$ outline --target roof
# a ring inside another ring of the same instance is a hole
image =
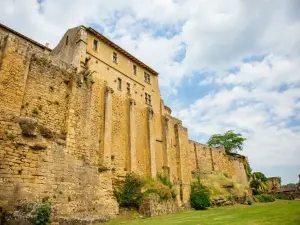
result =
[[[39,43],[28,37],[10,28],[6,26],[1,23],[0,22],[0,27],[5,29],[14,34],[32,43],[33,44],[34,44],[42,48],[43,49],[45,49],[49,51],[51,51],[53,50],[48,47]]]
[[[140,66],[144,68],[150,72],[155,75],[158,75],[158,72],[157,72],[153,69],[135,57],[119,46],[92,28],[90,27],[86,28],[85,26],[85,29],[89,31],[95,35],[104,42],[117,50],[122,53],[133,61]],[[40,47],[49,51],[53,51],[50,48],[37,42],[30,38],[6,26],[1,23],[0,22],[0,27],[32,43]]]
[[[135,57],[119,46],[92,28],[91,27],[85,28],[92,33],[104,42],[110,46],[114,48],[120,52],[122,53],[133,61],[140,66],[144,68],[150,72],[155,75],[158,75],[158,71],[157,73],[155,70],[148,66],[144,63]]]
[[[294,188],[280,188],[276,190],[274,191],[276,192],[294,192],[298,189]]]

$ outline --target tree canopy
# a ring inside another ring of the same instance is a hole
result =
[[[253,175],[253,179],[250,183],[250,185],[252,189],[254,195],[261,194],[262,191],[267,191],[268,189],[267,185],[266,184],[267,179],[265,175],[261,172],[254,172]]]
[[[210,146],[215,147],[219,147],[222,145],[223,145],[227,154],[233,153],[237,153],[238,149],[239,150],[241,151],[243,148],[243,144],[246,139],[247,138],[243,138],[241,134],[237,133],[236,133],[232,130],[230,130],[223,134],[215,134],[211,136],[207,143]]]
[[[267,180],[266,176],[261,172],[255,172],[252,174],[256,177],[255,178],[263,182],[266,182]]]

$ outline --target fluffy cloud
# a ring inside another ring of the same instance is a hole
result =
[[[270,166],[291,164],[292,165],[299,165],[300,132],[299,127],[300,81],[299,76],[300,74],[299,59],[291,60],[285,58],[269,55],[262,62],[245,63],[240,66],[239,72],[232,74],[228,74],[220,78],[211,79],[208,83],[216,82],[216,85],[229,85],[207,95],[196,101],[186,109],[182,109],[178,111],[178,115],[190,129],[191,132],[201,136],[209,136],[213,133],[220,133],[230,129],[234,129],[243,133],[248,140],[245,146],[245,153],[256,166]],[[280,88],[284,85],[284,89]]]

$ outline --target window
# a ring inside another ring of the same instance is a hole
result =
[[[149,74],[145,72],[144,73],[144,81],[150,84],[150,74]]]
[[[113,62],[117,63],[118,59],[117,57],[117,53],[113,52]]]
[[[127,83],[127,93],[130,94],[131,92],[131,90],[130,83]]]
[[[147,93],[145,93],[145,100],[146,104],[151,105],[151,95]]]
[[[66,45],[68,45],[68,41],[69,37],[68,35],[66,38]]]
[[[117,87],[120,91],[122,88],[122,82],[121,78],[118,78],[117,83]]]
[[[94,39],[93,44],[93,50],[97,51],[98,43],[98,41]]]
[[[137,73],[137,66],[135,65],[133,65],[133,74],[136,75]]]

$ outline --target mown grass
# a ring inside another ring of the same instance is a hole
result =
[[[251,206],[241,205],[229,206],[227,207],[213,208],[203,211],[187,211],[169,215],[150,218],[127,220],[113,219],[104,225],[115,225],[119,224],[134,225],[164,225],[168,224],[185,225],[219,225],[223,224],[240,225],[246,224],[257,225],[265,224],[278,225],[300,224],[300,201],[298,200],[293,201],[283,200],[276,200],[275,202],[269,203],[258,203]]]

